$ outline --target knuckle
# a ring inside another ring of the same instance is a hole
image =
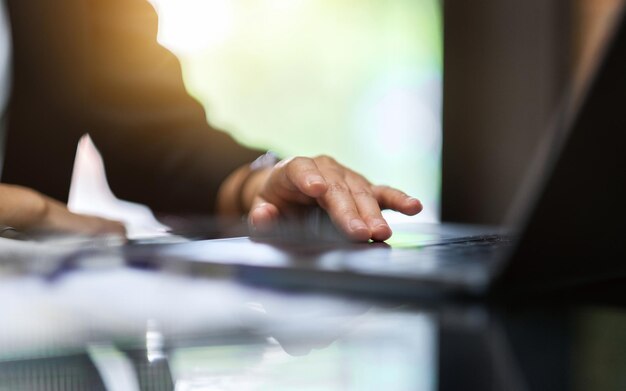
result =
[[[336,160],[331,157],[327,155],[319,155],[314,158],[314,160],[317,162],[327,165],[336,164]]]
[[[354,190],[352,191],[352,195],[356,198],[373,198],[373,192],[368,189],[361,188],[361,189]]]
[[[297,157],[293,157],[288,160],[285,164],[285,169],[287,173],[290,177],[296,174],[299,170],[301,166],[301,159],[303,158]]]
[[[298,165],[306,164],[310,159],[305,157],[299,156],[298,156],[290,159],[290,164],[294,165]]]
[[[348,189],[346,185],[342,183],[338,182],[333,182],[328,184],[328,186],[327,193],[331,195],[342,194],[348,193]]]
[[[364,176],[358,173],[348,169],[348,176],[355,179],[353,180],[364,187],[369,187],[369,188],[373,187],[369,180]]]

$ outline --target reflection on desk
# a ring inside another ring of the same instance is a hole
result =
[[[304,390],[468,390],[505,389],[509,390],[622,389],[626,381],[626,314],[621,308],[560,306],[491,308],[475,304],[424,308],[412,303],[366,300],[331,295],[286,293],[241,286],[225,281],[187,277],[121,267],[102,270],[76,270],[52,281],[32,276],[16,276],[0,279],[0,307],[3,313],[0,329],[0,390]]]
[[[184,277],[120,267],[107,270],[76,271],[51,281],[34,277],[6,278],[0,285],[0,307],[4,309],[3,324],[0,328],[0,389],[20,390],[57,389],[163,390],[220,389],[295,389],[302,383],[313,389],[359,389],[373,387],[378,389],[395,384],[397,389],[433,389],[435,380],[435,327],[429,314],[396,312],[396,307],[324,295],[291,295],[240,286],[224,281]]]

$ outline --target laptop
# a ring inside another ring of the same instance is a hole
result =
[[[211,276],[224,276],[248,283],[295,289],[341,290],[351,292],[431,298],[458,296],[482,297],[496,293],[523,294],[563,288],[626,277],[626,185],[626,25],[621,16],[615,26],[593,73],[578,100],[565,107],[538,153],[535,164],[529,168],[528,180],[514,208],[514,222],[505,228],[450,224],[403,224],[393,227],[395,234],[390,243],[344,243],[323,239],[324,233],[335,236],[325,223],[323,214],[313,214],[304,226],[312,229],[288,226],[276,237],[257,239],[246,237],[159,244],[130,244],[124,252],[130,264],[170,269]]]

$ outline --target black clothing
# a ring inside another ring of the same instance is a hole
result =
[[[184,89],[179,62],[172,54],[157,43],[157,15],[147,0],[6,0],[13,38],[13,82],[8,114],[3,182],[27,186],[62,201],[67,199],[77,142],[83,134],[89,133],[103,157],[110,186],[117,197],[147,204],[156,212],[177,213],[211,213],[214,207],[217,189],[226,176],[240,165],[253,160],[263,152],[242,147],[226,134],[207,125],[204,109]]]

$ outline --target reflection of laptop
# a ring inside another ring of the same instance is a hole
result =
[[[626,249],[622,226],[626,218],[626,57],[626,25],[620,21],[582,98],[573,110],[563,113],[562,121],[552,134],[550,142],[545,144],[531,175],[518,215],[522,216],[514,226],[512,239],[503,239],[496,230],[481,227],[446,225],[409,225],[395,227],[394,245],[338,245],[310,241],[306,244],[290,242],[254,242],[247,238],[199,241],[188,243],[145,246],[129,246],[128,261],[190,268],[195,271],[226,273],[249,282],[298,287],[335,288],[366,292],[424,296],[459,293],[482,294],[502,288],[513,290],[551,288],[626,276]]]

